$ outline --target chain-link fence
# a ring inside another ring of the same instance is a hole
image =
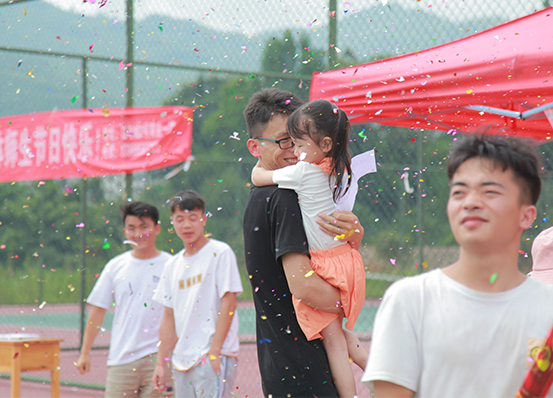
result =
[[[242,213],[248,195],[250,169],[255,164],[245,145],[247,137],[242,112],[252,93],[265,87],[288,89],[307,100],[311,73],[403,54],[449,42],[546,7],[547,1],[512,0],[445,2],[394,0],[337,2],[333,0],[263,2],[232,0],[211,5],[196,1],[74,1],[52,0],[0,2],[0,46],[1,116],[66,109],[169,105],[195,106],[193,155],[195,159],[190,169],[166,180],[167,169],[133,174],[131,187],[123,175],[83,180],[35,181],[0,185],[2,204],[0,211],[0,332],[34,332],[64,336],[63,348],[78,350],[82,318],[78,304],[87,296],[107,260],[125,250],[118,204],[130,198],[155,203],[161,208],[162,232],[158,239],[159,248],[174,253],[183,247],[171,229],[166,200],[180,189],[193,188],[205,196],[210,216],[207,228],[212,237],[229,243],[236,251],[245,290],[239,310],[241,338],[244,344],[254,341],[255,317],[248,303],[252,296],[243,259]],[[367,303],[355,329],[363,337],[369,337],[379,298],[393,280],[452,263],[458,250],[450,232],[445,211],[448,189],[445,162],[453,137],[441,132],[393,128],[374,125],[354,126],[351,138],[352,155],[377,147],[378,172],[361,178],[354,210],[366,229],[362,252],[367,272]],[[524,272],[530,269],[529,253],[532,237],[549,225],[552,180],[547,176],[534,228],[524,234],[519,265]],[[83,381],[73,372],[63,381],[102,388],[104,379]],[[88,222],[86,228],[75,228],[80,221],[81,195],[86,195]],[[95,341],[97,347],[108,346],[111,317],[103,324],[106,332]],[[542,145],[546,170],[550,170],[550,145]],[[80,234],[86,234],[85,259],[80,258]],[[256,362],[251,358],[241,358],[242,362]]]

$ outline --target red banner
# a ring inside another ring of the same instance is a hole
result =
[[[193,112],[194,108],[186,107],[165,106],[151,108],[90,109],[74,111],[65,111],[20,115],[0,118],[0,182],[70,178],[97,177],[116,174],[150,170],[170,166],[184,161],[191,155]]]

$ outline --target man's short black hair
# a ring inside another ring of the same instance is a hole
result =
[[[140,201],[134,201],[121,204],[120,208],[122,220],[124,224],[127,216],[135,216],[141,218],[150,218],[156,225],[159,220],[159,213],[158,209],[154,206],[150,204]]]
[[[199,209],[197,210],[205,211],[205,201],[203,197],[196,192],[192,190],[184,190],[174,195],[169,201],[169,207],[172,215],[177,209],[182,210],[190,210],[188,211]]]
[[[468,160],[476,157],[490,160],[496,166],[500,166],[503,171],[510,169],[519,185],[521,192],[521,198],[523,202],[535,205],[539,199],[542,184],[540,176],[541,172],[541,159],[535,148],[535,144],[528,139],[510,136],[478,135],[466,135],[457,141],[453,146],[447,162],[447,169],[449,181],[451,181],[455,173],[462,164]]]
[[[273,88],[274,89],[265,89],[254,94],[249,101],[244,111],[244,115],[250,139],[261,135],[263,131],[274,115],[280,115],[287,117],[304,103],[302,100],[292,93]]]

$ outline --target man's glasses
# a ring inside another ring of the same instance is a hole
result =
[[[276,140],[268,138],[260,137],[254,137],[254,139],[256,139],[268,141],[273,142],[277,144],[281,150],[286,150],[291,148],[294,147],[294,143],[291,138],[292,137],[283,138],[285,139]]]

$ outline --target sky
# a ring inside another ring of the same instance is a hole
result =
[[[328,0],[155,0],[134,0],[134,17],[139,21],[149,16],[168,17],[179,20],[193,20],[205,26],[224,31],[254,34],[286,27],[291,28],[307,27],[317,29],[318,24],[325,24],[328,19],[329,10]],[[376,16],[386,8],[390,10],[399,5],[416,10],[434,13],[438,16],[449,18],[453,22],[460,22],[465,18],[477,16],[492,16],[500,10],[502,14],[507,13],[507,19],[513,19],[519,16],[529,14],[534,10],[543,8],[543,0],[489,0],[485,2],[478,0],[359,0],[342,1],[337,0],[338,16],[347,14],[351,15],[362,10],[372,10]],[[102,15],[108,18],[123,20],[125,16],[125,0],[44,0],[62,10],[76,12],[90,16]]]

